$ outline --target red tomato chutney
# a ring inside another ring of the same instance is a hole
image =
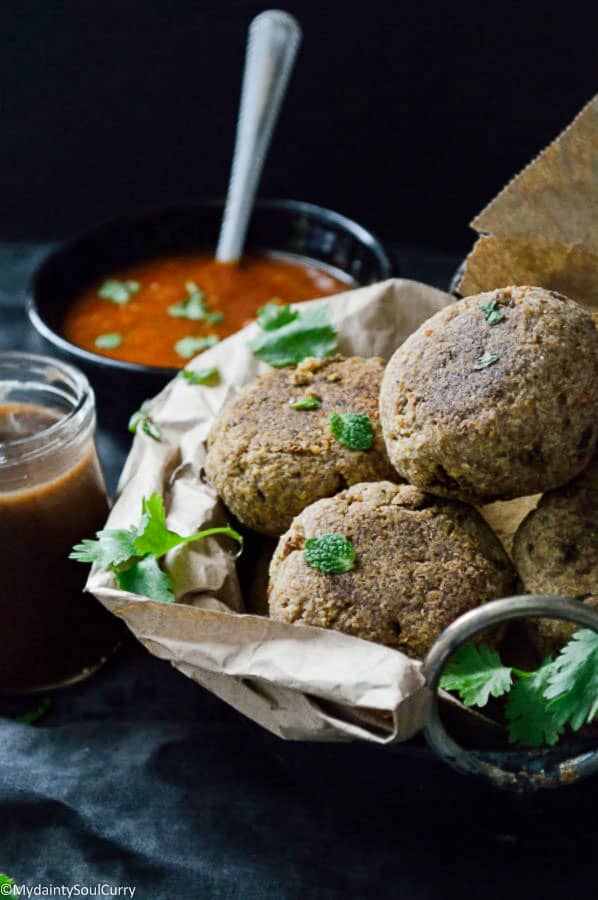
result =
[[[259,308],[269,302],[292,303],[335,294],[354,285],[349,276],[343,281],[305,259],[272,255],[247,255],[239,265],[218,263],[210,253],[203,253],[160,258],[133,265],[91,285],[70,307],[63,322],[63,334],[71,342],[85,349],[115,359],[158,367],[183,367],[188,358],[206,349],[187,339],[215,337],[221,339],[233,333],[255,318]]]

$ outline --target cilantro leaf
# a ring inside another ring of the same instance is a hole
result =
[[[333,412],[329,419],[331,434],[342,444],[352,450],[370,450],[374,440],[374,432],[372,424],[368,416],[360,413],[340,413]]]
[[[465,705],[485,706],[490,696],[498,697],[510,691],[504,710],[509,724],[509,741],[529,747],[539,747],[544,744],[555,745],[567,725],[575,732],[598,717],[598,634],[590,630],[577,631],[555,660],[546,660],[537,671],[527,672],[501,665],[499,654],[482,644],[479,648],[467,643],[455,653],[447,665],[440,681],[441,688],[458,692]]]
[[[550,746],[556,744],[563,731],[563,727],[553,709],[551,704],[546,702],[544,694],[549,685],[552,664],[547,660],[541,668],[534,672],[521,677],[515,682],[505,706],[505,715],[509,723],[509,743],[518,743],[526,747],[539,747],[545,743]]]
[[[497,324],[505,319],[504,313],[498,308],[498,304],[496,300],[491,300],[480,304],[480,308],[484,313],[486,321],[489,325],[493,325]]]
[[[575,633],[551,665],[548,675],[548,685],[544,693],[545,699],[549,701],[551,710],[561,726],[570,725],[573,730],[578,730],[586,724],[591,723],[598,715],[598,633],[585,628]]]
[[[132,433],[136,432],[139,428],[150,437],[157,441],[162,440],[162,431],[152,421],[149,415],[151,405],[150,401],[144,401],[139,410],[133,413],[129,420],[128,429]]]
[[[137,554],[134,544],[137,533],[135,528],[128,529],[106,529],[96,532],[97,540],[85,539],[80,543],[74,546],[68,558],[84,563],[96,563],[102,568],[108,568],[112,566],[118,566],[125,563]]]
[[[336,533],[327,533],[319,537],[306,539],[304,547],[304,557],[306,562],[310,567],[315,568],[326,574],[337,574],[347,572],[355,568],[355,550],[350,540],[342,534]]]
[[[123,339],[121,334],[116,332],[111,333],[100,334],[94,341],[96,347],[103,349],[115,349],[121,346]]]
[[[166,525],[166,517],[163,499],[161,495],[155,492],[142,500],[142,519],[133,542],[136,551],[135,555],[142,556],[153,553],[157,558],[163,556],[170,550],[188,540],[177,533],[169,530]]]
[[[163,498],[155,492],[150,497],[142,499],[142,516],[139,526],[126,529],[113,530],[107,529],[97,532],[97,540],[85,540],[73,548],[69,557],[81,562],[96,563],[103,569],[113,572],[122,588],[128,591],[166,602],[174,602],[174,596],[169,575],[160,569],[157,561],[174,547],[212,536],[223,535],[235,540],[239,547],[237,557],[243,550],[243,536],[229,526],[208,528],[186,537],[167,529]]]
[[[268,331],[277,329],[297,319],[299,315],[298,311],[292,310],[289,304],[281,305],[274,302],[270,302],[258,310],[257,319],[260,326],[263,330]]]
[[[220,374],[217,367],[194,370],[182,369],[180,375],[191,385],[197,385],[216,386],[220,381]]]
[[[204,337],[187,336],[179,340],[175,345],[175,350],[178,355],[184,358],[190,358],[200,352],[208,349],[218,343],[219,339],[217,335],[209,335]]]
[[[324,303],[295,312],[296,316],[285,324],[264,330],[249,342],[249,348],[258,358],[272,366],[278,368],[297,364],[307,357],[323,358],[332,354],[337,350],[338,343],[337,334],[330,321],[328,306]]]
[[[149,555],[135,563],[127,569],[119,570],[115,573],[120,586],[124,590],[156,600],[173,603],[175,599],[170,578],[167,573],[161,570],[155,556]]]
[[[38,707],[23,714],[15,718],[15,721],[21,724],[33,725],[44,717],[48,712],[51,707],[52,703],[51,699],[49,697],[45,697],[41,702]],[[0,879],[0,884],[2,883]]]
[[[305,395],[295,400],[291,400],[289,405],[296,410],[310,410],[318,408],[321,406],[321,400],[314,396],[310,395]]]
[[[188,298],[168,307],[168,314],[174,317],[183,318],[194,321],[204,321],[210,324],[216,324],[221,322],[224,317],[222,312],[218,311],[209,311],[204,293],[197,286],[194,282],[187,282],[186,287]]]
[[[174,548],[183,544],[191,543],[199,539],[215,535],[221,535],[229,537],[236,541],[242,549],[243,543],[243,538],[238,532],[228,526],[210,528],[188,536],[183,536],[167,529],[164,505],[162,496],[155,492],[148,498],[144,498],[142,502],[142,519],[133,542],[137,556],[151,554],[159,558]]]
[[[489,697],[500,697],[510,690],[512,683],[512,669],[502,664],[498,653],[483,643],[478,647],[470,642],[460,647],[452,656],[446,666],[440,681],[440,688],[449,691],[457,691],[465,706],[474,706],[483,707],[488,703]]]
[[[499,357],[492,353],[487,351],[484,354],[474,361],[473,368],[475,370],[482,370],[494,364],[498,361]]]
[[[122,305],[128,302],[133,294],[139,291],[141,286],[139,282],[132,280],[121,281],[116,279],[107,279],[98,290],[98,296],[119,305]]]

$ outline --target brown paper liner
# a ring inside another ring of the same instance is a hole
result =
[[[111,574],[93,569],[87,586],[112,612],[121,617],[146,648],[275,734],[288,739],[344,741],[359,739],[381,744],[405,740],[417,732],[426,721],[429,699],[418,662],[395,650],[337,632],[274,621],[262,615],[264,561],[257,558],[254,570],[240,586],[234,562],[216,538],[177,548],[166,556],[164,565],[173,579],[177,604],[160,603],[121,591]],[[225,520],[224,511],[213,488],[204,479],[205,440],[213,420],[224,403],[244,385],[269,368],[252,356],[247,344],[257,328],[254,323],[193,360],[188,369],[217,365],[222,379],[218,387],[192,386],[177,376],[151,404],[151,416],[165,438],[157,443],[142,432],[137,433],[121,478],[118,497],[107,527],[127,527],[139,520],[142,497],[158,490],[165,498],[168,527],[185,534]],[[341,352],[351,355],[390,357],[399,344],[428,317],[453,300],[451,296],[430,287],[406,280],[392,280],[327,299],[332,319],[339,334]]]
[[[555,290],[589,306],[598,307],[598,138],[598,94],[582,110],[574,120],[542,153],[511,181],[470,224],[481,235],[469,256],[458,289],[465,296],[511,284],[531,284]]]

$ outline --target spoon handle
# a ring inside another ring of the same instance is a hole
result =
[[[219,262],[237,262],[241,257],[250,215],[266,155],[301,39],[301,30],[296,20],[285,11],[267,10],[254,18],[249,29],[240,106],[232,168],[216,256]]]

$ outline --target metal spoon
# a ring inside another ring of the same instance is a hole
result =
[[[236,262],[241,258],[249,220],[264,162],[301,39],[301,30],[296,20],[286,12],[270,9],[254,17],[249,29],[239,115],[231,174],[216,255],[219,262]]]

